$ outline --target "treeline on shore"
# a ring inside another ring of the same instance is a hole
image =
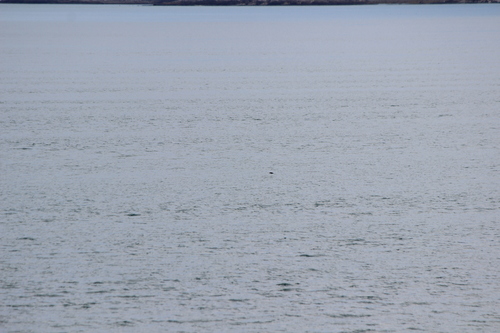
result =
[[[0,0],[0,3],[42,3],[46,4],[50,3],[57,4],[131,4],[154,5],[187,6],[234,6],[239,5],[256,6],[301,5],[358,5],[391,4],[438,4],[469,3],[500,3],[500,0]]]

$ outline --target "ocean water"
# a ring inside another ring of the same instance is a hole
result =
[[[0,5],[0,332],[500,332],[500,5],[300,7],[187,7],[42,5]]]

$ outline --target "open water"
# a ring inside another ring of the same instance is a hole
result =
[[[199,7],[177,8],[138,6],[0,5],[0,332],[500,332],[500,5],[301,7]]]

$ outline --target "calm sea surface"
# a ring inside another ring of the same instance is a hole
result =
[[[500,332],[500,5],[372,6],[330,7],[181,7],[0,4],[0,332],[293,332]]]

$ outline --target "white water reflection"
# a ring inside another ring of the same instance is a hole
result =
[[[500,48],[495,38],[500,31],[499,6],[404,6],[291,8],[165,8],[130,6],[85,6],[74,23],[65,21],[59,13],[84,7],[2,5],[0,25],[1,149],[0,207],[2,215],[1,321],[7,332],[200,332],[221,331],[254,332],[398,332],[416,330],[431,332],[497,332],[499,327],[498,214]],[[24,10],[41,13],[39,18],[21,19]],[[175,13],[172,20],[159,18],[160,13]]]

